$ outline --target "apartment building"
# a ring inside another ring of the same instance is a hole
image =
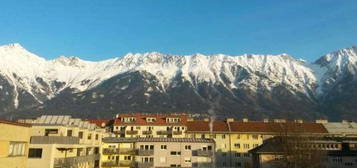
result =
[[[209,139],[178,138],[104,138],[103,140],[101,164],[102,167],[136,167],[140,168],[161,167],[213,167],[214,163],[214,154],[215,144],[213,140]]]
[[[282,120],[270,121],[267,120],[263,121],[248,121],[246,118],[242,121],[235,121],[231,118],[228,118],[224,121],[211,121],[207,120],[191,121],[187,122],[187,126],[186,137],[193,138],[212,138],[216,144],[215,154],[217,167],[236,167],[243,168],[252,166],[252,157],[248,150],[250,150],[257,147],[262,144],[265,139],[284,134],[298,134],[302,135],[325,136],[328,132],[321,123],[310,123],[286,122]]]
[[[357,137],[357,123],[355,122],[351,122],[344,120],[341,122],[329,122],[326,120],[321,120],[318,122],[321,122],[327,130],[331,136],[338,137]]]
[[[276,137],[265,140],[262,145],[256,148],[249,151],[253,156],[253,168],[266,168],[285,167],[289,164],[293,164],[299,167],[305,167],[298,164],[306,164],[310,166],[332,168],[351,168],[357,166],[357,139],[338,138],[324,137],[310,137],[302,141],[293,143],[291,142],[295,140],[287,140],[288,137]],[[302,157],[302,163],[298,160]],[[301,156],[302,153],[304,156]]]
[[[28,158],[28,168],[94,168],[99,167],[99,161],[100,157],[99,155],[101,140],[105,134],[105,129],[98,128],[96,125],[80,119],[72,118],[69,116],[59,116],[45,115],[33,120],[19,120],[32,124]]]
[[[145,114],[135,113],[133,114],[118,114],[114,122],[112,130],[116,135],[118,137],[132,138],[137,137],[143,137],[172,138],[181,138],[185,137],[184,133],[188,127],[186,125],[188,116],[184,114]]]
[[[13,168],[26,168],[27,166],[27,160],[28,150],[30,138],[30,130],[31,126],[28,124],[19,123],[10,121],[2,120],[0,120],[0,167]]]

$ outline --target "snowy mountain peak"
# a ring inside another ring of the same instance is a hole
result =
[[[84,67],[90,62],[86,61],[85,61],[77,57],[71,56],[67,57],[65,56],[61,56],[55,59],[51,61],[56,64],[60,64],[64,66],[80,67]]]
[[[18,43],[10,43],[12,44],[8,44],[6,45],[0,46],[0,48],[4,48],[9,49],[19,48],[23,49],[22,45]]]

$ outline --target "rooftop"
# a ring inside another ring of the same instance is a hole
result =
[[[0,120],[0,123],[5,124],[13,125],[27,127],[31,127],[31,125],[29,124],[21,123],[12,121],[4,120]]]
[[[205,139],[187,138],[124,138],[106,137],[108,138],[103,138],[103,142],[108,143],[132,142],[182,142],[199,143],[214,143],[214,140],[210,139]]]

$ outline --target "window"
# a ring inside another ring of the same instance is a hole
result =
[[[222,136],[222,139],[225,139],[226,137],[226,135],[224,133]]]
[[[191,145],[185,145],[185,150],[191,150]]]
[[[142,157],[142,162],[146,163],[151,162],[155,161],[154,160],[154,158],[152,157],[144,157],[143,159]]]
[[[239,153],[235,153],[235,157],[241,157],[241,154]]]
[[[244,153],[244,157],[250,157],[249,153]]]
[[[253,140],[254,139],[258,139],[258,135],[252,135]]]
[[[170,167],[181,167],[181,165],[171,164]]]
[[[67,130],[67,136],[71,137],[73,132],[72,130]]]
[[[258,144],[253,144],[253,148],[255,148],[259,146]]]
[[[244,149],[248,149],[250,145],[248,144],[243,144]]]
[[[58,129],[45,129],[45,136],[49,136],[51,134],[58,134]]]
[[[91,134],[88,134],[88,140],[91,140]]]
[[[237,135],[237,139],[240,139],[240,135]]]
[[[99,135],[97,133],[95,136],[96,141],[97,140],[99,139]]]
[[[124,156],[124,160],[131,160],[131,156]]]
[[[246,135],[246,139],[249,139],[251,137],[248,135]]]
[[[238,143],[236,144],[234,144],[235,149],[236,148],[240,148],[240,144]]]
[[[30,148],[29,151],[28,157],[31,158],[41,158],[42,156],[42,149],[40,148]]]
[[[79,132],[78,136],[81,140],[83,137],[83,132]]]
[[[161,145],[161,149],[167,149],[167,145]]]
[[[22,142],[10,142],[9,151],[9,156],[24,156],[25,154],[25,146],[26,144]]]
[[[171,151],[170,154],[173,155],[181,155],[181,152],[177,151]]]
[[[185,163],[191,163],[191,158],[189,157],[185,157]]]

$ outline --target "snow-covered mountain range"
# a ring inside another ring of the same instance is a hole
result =
[[[209,56],[198,54],[186,56],[169,55],[155,52],[140,54],[134,54],[130,53],[122,57],[96,62],[82,60],[76,57],[67,57],[61,56],[57,59],[47,60],[28,51],[19,44],[10,44],[0,47],[0,115],[5,116],[29,114],[33,115],[45,113],[68,113],[74,115],[92,117],[111,116],[115,113],[122,112],[189,112],[206,113],[208,109],[214,108],[216,115],[234,115],[241,117],[261,118],[268,117],[297,117],[309,119],[324,117],[345,118],[357,113],[354,103],[348,104],[350,100],[345,98],[357,98],[356,86],[357,70],[357,47],[342,49],[323,56],[313,63],[308,63],[302,60],[295,59],[286,54],[276,55],[255,55],[247,54],[239,56],[230,56],[221,54]]]

